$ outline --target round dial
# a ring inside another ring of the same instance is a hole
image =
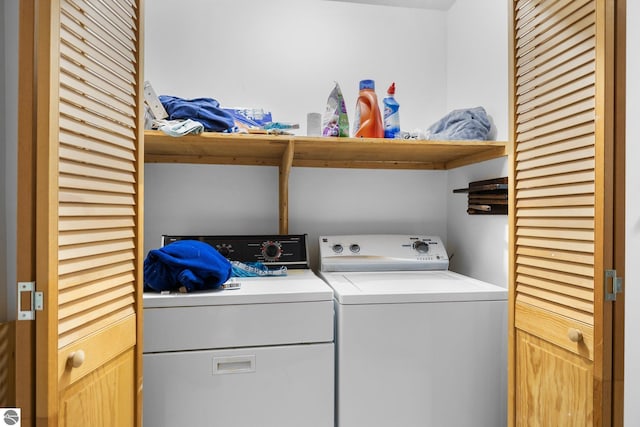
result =
[[[335,244],[332,246],[332,250],[336,253],[342,253],[343,249],[343,246],[340,244]]]
[[[415,250],[420,253],[423,254],[427,253],[429,250],[429,245],[427,242],[423,241],[415,241],[413,245],[414,250]]]
[[[231,246],[232,245],[223,244],[221,245],[217,245],[216,248],[220,254],[227,258],[228,258],[233,250]]]
[[[360,246],[357,244],[351,244],[349,248],[352,253],[359,253],[360,251]]]
[[[280,242],[274,241],[267,241],[262,244],[261,252],[266,262],[267,261],[275,261],[279,258],[282,253],[282,250]]]

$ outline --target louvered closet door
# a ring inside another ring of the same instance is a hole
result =
[[[132,426],[139,422],[141,381],[139,340],[141,304],[141,273],[142,165],[140,113],[141,97],[140,7],[135,0],[39,0],[37,4],[37,178],[36,223],[37,285],[44,293],[44,311],[37,315],[36,369],[37,383],[36,415],[41,425],[82,426]]]
[[[603,298],[604,268],[611,268],[611,194],[610,146],[613,126],[611,55],[613,41],[608,39],[611,26],[611,2],[590,0],[557,1],[545,0],[515,0],[513,4],[513,96],[512,215],[511,273],[513,320],[510,344],[511,357],[510,372],[510,425],[525,426],[577,426],[606,425],[610,416],[610,305]]]

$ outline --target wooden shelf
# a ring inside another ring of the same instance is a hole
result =
[[[507,156],[507,143],[492,141],[455,141],[399,140],[364,138],[338,138],[209,133],[172,137],[158,131],[145,131],[144,142],[144,154],[146,163],[179,163],[275,166],[279,167],[279,233],[288,234],[288,198],[289,178],[291,167],[303,167],[436,170],[444,170],[501,157]]]
[[[400,140],[365,138],[337,138],[208,133],[174,138],[159,131],[145,131],[145,161],[151,163],[189,163],[282,166],[289,150],[294,151],[290,166],[300,167],[355,168],[384,169],[425,169],[444,170],[506,156],[508,143],[496,141],[456,141]]]

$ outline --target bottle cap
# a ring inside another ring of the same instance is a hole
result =
[[[392,83],[389,87],[387,91],[387,94],[390,95],[394,95],[395,93],[395,82],[392,82]]]
[[[361,90],[366,89],[370,89],[375,90],[375,84],[374,80],[368,79],[364,80],[361,80],[359,85],[359,89]]]

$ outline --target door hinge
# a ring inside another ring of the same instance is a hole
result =
[[[616,270],[605,270],[604,287],[605,301],[616,301],[617,294],[622,292],[622,285],[623,277],[617,277]],[[611,292],[609,292],[609,288],[608,284],[610,278],[612,283],[611,288]]]
[[[18,305],[18,320],[35,320],[35,311],[43,311],[43,292],[35,291],[35,282],[18,282],[18,291],[17,295]],[[29,293],[29,300],[30,304],[28,308],[23,307],[23,293]]]

